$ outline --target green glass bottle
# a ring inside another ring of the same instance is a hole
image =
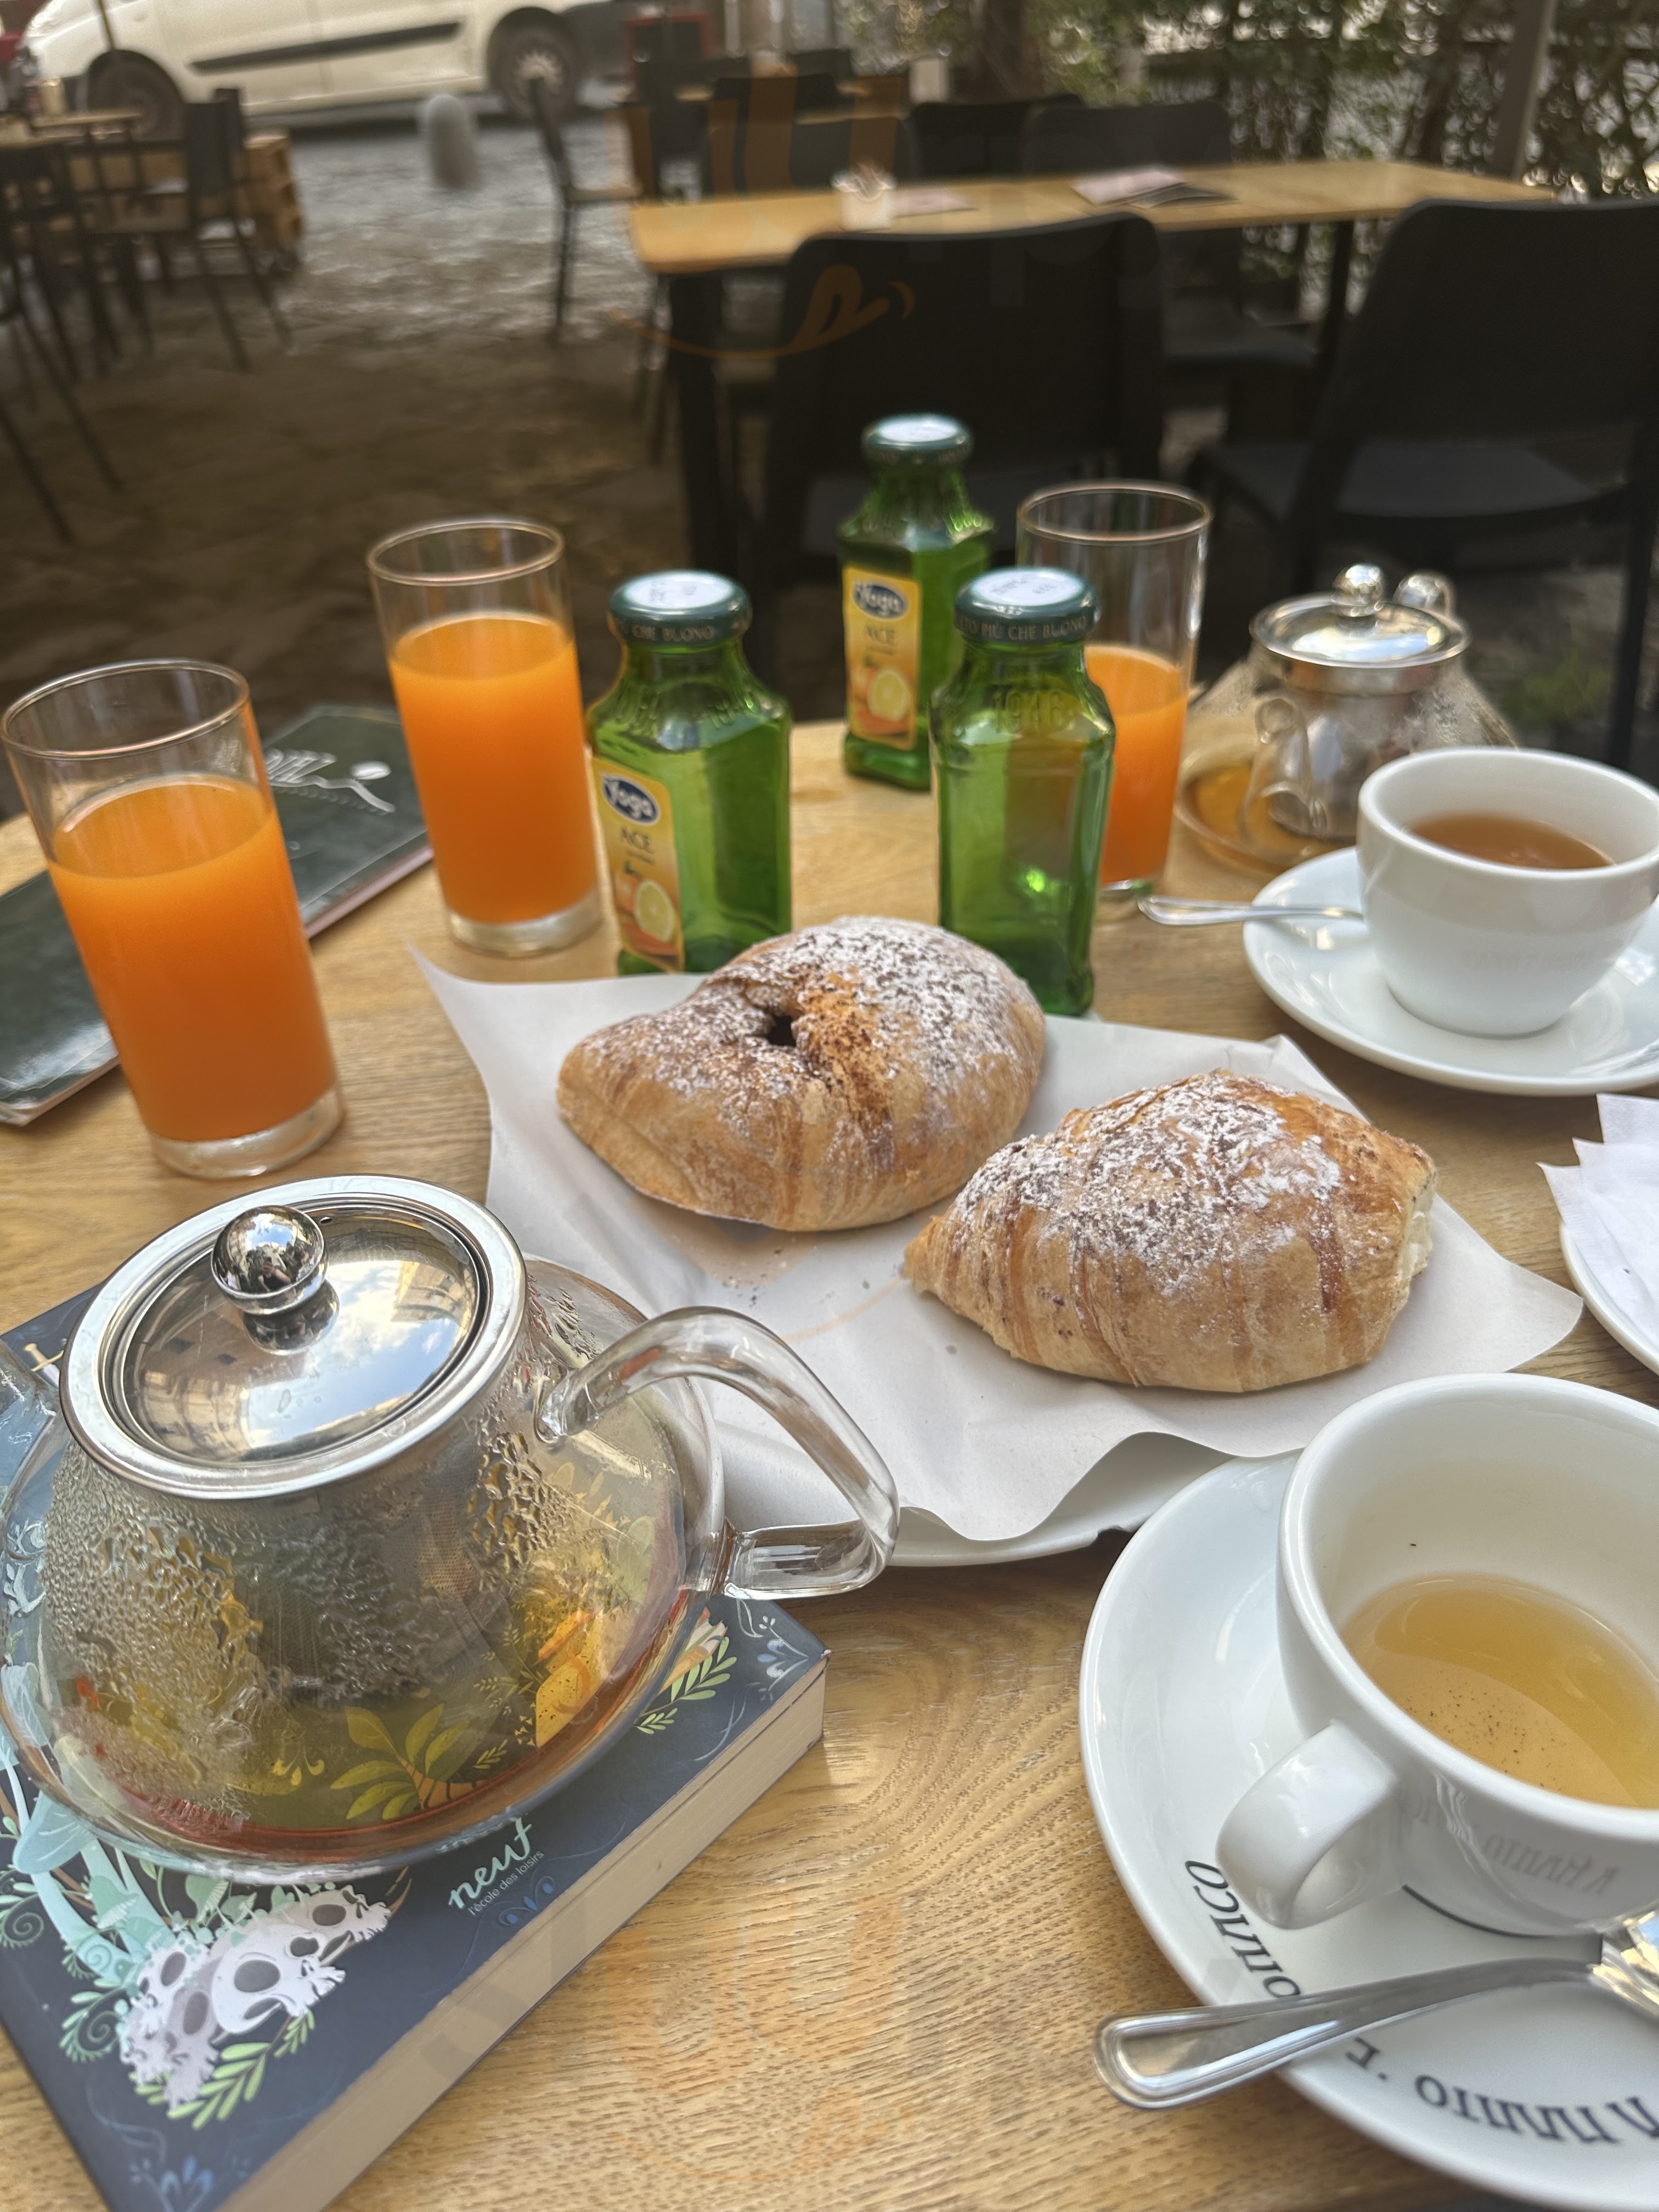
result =
[[[712,971],[751,944],[790,929],[792,908],[789,817],[790,714],[786,702],[763,688],[748,666],[739,641],[751,618],[748,594],[726,578],[678,570],[638,578],[618,587],[609,599],[610,624],[623,648],[616,684],[586,714],[593,776],[620,935],[618,972]]]
[[[957,596],[954,619],[965,643],[962,661],[931,704],[932,741],[939,784],[940,923],[995,953],[1026,981],[1046,1012],[1076,1016],[1093,1005],[1091,943],[1115,736],[1107,700],[1085,673],[1082,644],[1097,618],[1097,599],[1087,580],[1056,568],[994,571],[967,585]]]
[[[930,786],[927,702],[955,664],[959,647],[951,617],[959,586],[988,567],[995,526],[970,502],[960,471],[972,449],[971,435],[959,422],[939,415],[886,417],[864,431],[861,447],[873,473],[870,489],[858,509],[839,529],[847,672],[847,729],[842,754],[848,770],[924,791]]]

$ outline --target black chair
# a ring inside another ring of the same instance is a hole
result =
[[[982,176],[1013,177],[1022,173],[1024,136],[1029,120],[1037,109],[1053,103],[1031,99],[988,101],[943,101],[918,103],[908,117],[915,137],[921,176],[931,179],[966,179]],[[1075,95],[1066,95],[1062,106],[1080,106]]]
[[[1164,234],[1164,355],[1172,376],[1215,378],[1263,368],[1310,379],[1315,362],[1311,348],[1297,330],[1263,325],[1244,312],[1240,232],[1236,228]],[[1035,110],[1025,129],[1022,159],[1026,174],[1074,174],[1158,165],[1178,168],[1229,165],[1233,158],[1227,109],[1217,100],[1144,103],[1098,109],[1046,104]]]
[[[846,111],[853,105],[834,76],[827,73],[783,72],[758,76],[724,74],[713,78],[711,106],[718,106],[739,122],[754,121],[770,125],[787,124],[797,116]]]
[[[593,187],[578,185],[574,179],[559,121],[562,102],[560,93],[548,78],[532,75],[526,79],[534,119],[543,143],[558,204],[559,222],[554,248],[554,337],[562,334],[579,217],[588,209],[630,204],[639,196],[635,184]]]
[[[0,149],[0,225],[4,228],[8,251],[27,258],[28,270],[50,321],[64,376],[72,381],[81,375],[78,351],[70,334],[70,309],[77,295],[88,313],[93,361],[99,368],[119,356],[120,347],[104,295],[105,262],[91,223],[86,198],[75,185],[70,150],[63,144],[15,143]]]
[[[860,498],[867,477],[859,444],[865,426],[884,413],[938,410],[965,421],[976,440],[968,483],[978,502],[998,520],[1000,548],[1012,551],[1018,501],[1043,484],[1106,468],[1132,477],[1156,477],[1161,427],[1157,234],[1142,216],[1111,213],[1092,220],[1000,233],[902,237],[854,234],[806,240],[788,264],[781,326],[804,341],[781,352],[774,386],[762,506],[747,565],[757,605],[758,658],[773,658],[777,595],[796,580],[836,574],[835,529]]]
[[[841,82],[850,82],[857,76],[857,71],[853,50],[845,46],[826,46],[790,51],[787,57],[789,64],[799,74],[826,74]]]
[[[1610,719],[1610,757],[1622,764],[1631,747],[1659,495],[1659,205],[1650,201],[1506,207],[1429,202],[1404,216],[1389,235],[1364,302],[1350,325],[1305,443],[1221,443],[1200,458],[1200,480],[1243,501],[1274,526],[1285,584],[1304,589],[1315,579],[1322,546],[1334,537],[1364,539],[1410,563],[1455,568],[1468,544],[1586,523],[1619,523],[1626,532],[1624,611]]]
[[[106,185],[88,226],[95,240],[118,247],[149,243],[162,261],[173,243],[189,248],[236,368],[246,372],[251,366],[208,248],[221,240],[234,244],[246,274],[283,345],[289,343],[289,329],[252,246],[251,218],[243,204],[240,105],[216,98],[185,105],[182,137],[176,142],[146,142],[146,154],[166,148],[183,156],[184,179],[129,191]]]
[[[915,143],[905,119],[887,113],[810,116],[791,122],[740,121],[731,115],[723,102],[711,102],[702,158],[703,193],[734,193],[828,189],[837,173],[863,163],[884,169],[899,180],[913,179],[918,173]]]
[[[31,308],[24,261],[9,226],[0,226],[0,329],[11,329],[20,368],[27,380],[31,355],[48,381],[105,481],[115,490],[122,485],[101,443],[88,422],[41,331],[37,328]],[[0,430],[59,536],[65,543],[75,543],[73,533],[43,470],[4,402],[0,399]]]

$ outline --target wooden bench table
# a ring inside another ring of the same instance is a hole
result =
[[[1273,2081],[1175,2116],[1142,2116],[1114,2103],[1093,2076],[1089,2045],[1102,2012],[1182,2002],[1183,1991],[1123,1896],[1091,1818],[1079,1758],[1076,1704],[1082,1634],[1120,1540],[1066,1557],[967,1572],[894,1571],[855,1597],[802,1606],[802,1619],[833,1647],[824,1742],[441,2100],[339,2200],[349,2212],[545,2212],[554,2203],[639,2212],[705,2198],[799,2212],[1397,2212],[1455,2201],[1461,2188],[1375,2147]],[[576,949],[530,963],[488,962],[448,939],[429,869],[390,890],[317,940],[317,963],[348,1100],[344,1127],[295,1173],[380,1172],[425,1177],[482,1198],[489,1138],[482,1086],[409,956],[412,945],[454,971],[505,982],[610,973],[616,945],[609,924]],[[146,1239],[228,1191],[167,1175],[151,1156],[119,1075],[107,1077],[25,1130],[0,1130],[0,1327],[10,1327],[100,1277]],[[1431,1152],[1447,1197],[1508,1256],[1564,1280],[1541,1160],[1570,1162],[1571,1138],[1596,1133],[1594,1102],[1493,1097],[1430,1086],[1297,1039],[1372,1117]],[[933,802],[844,775],[835,728],[796,732],[794,789],[796,918],[804,924],[852,911],[935,915]],[[1236,929],[1164,932],[1138,919],[1100,927],[1094,949],[1101,1010],[1127,1022],[1261,1039],[1288,1026],[1249,978]],[[98,2200],[25,2072],[7,2049],[0,2061],[0,2212],[89,2212]],[[1659,1402],[1659,1382],[1586,1320],[1538,1368]],[[1233,896],[1251,884],[1177,837],[1169,888]],[[40,866],[27,823],[0,826],[0,890]]]

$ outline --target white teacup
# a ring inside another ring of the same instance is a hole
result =
[[[1631,1809],[1575,1799],[1512,1778],[1451,1747],[1411,1718],[1375,1685],[1347,1650],[1340,1627],[1385,1589],[1440,1573],[1510,1577],[1584,1607],[1615,1631],[1659,1674],[1659,1608],[1654,1602],[1654,1560],[1659,1557],[1659,1413],[1633,1401],[1563,1381],[1505,1375],[1438,1379],[1384,1389],[1334,1419],[1304,1453],[1283,1502],[1279,1551],[1279,1644],[1291,1703],[1308,1739],[1254,1784],[1225,1820],[1214,1854],[1235,1891],[1256,1914],[1279,1928],[1307,1927],[1403,1886],[1455,1917],[1508,1932],[1540,1934],[1593,1929],[1659,1905],[1659,1809]]]
[[[1458,748],[1414,754],[1376,771],[1360,787],[1358,849],[1362,902],[1370,940],[1392,994],[1407,1010],[1443,1028],[1481,1036],[1523,1036],[1549,1026],[1613,967],[1659,896],[1659,793],[1621,772],[1561,755],[1504,749]],[[1610,866],[1562,871],[1512,866],[1473,859],[1414,835],[1411,825],[1441,813],[1502,813],[1543,822],[1582,839],[1609,856]]]

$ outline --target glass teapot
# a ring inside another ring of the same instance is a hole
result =
[[[1250,661],[1257,744],[1240,824],[1262,803],[1273,821],[1295,836],[1340,842],[1355,838],[1358,787],[1373,770],[1405,754],[1437,746],[1515,746],[1516,738],[1462,666],[1471,634],[1454,612],[1451,584],[1432,571],[1409,575],[1388,599],[1381,569],[1359,562],[1341,572],[1331,592],[1276,603],[1254,617]]]
[[[97,1291],[64,1354],[58,1390],[9,1410],[38,1433],[5,1504],[0,1600],[0,1717],[39,1785],[118,1844],[161,1862],[246,1881],[346,1877],[398,1865],[491,1828],[556,1788],[630,1724],[714,1596],[813,1595],[860,1587],[890,1559],[899,1514],[890,1474],[866,1437],[797,1356],[760,1324],[726,1310],[688,1309],[648,1322],[612,1292],[520,1249],[491,1213],[454,1194],[412,1181],[340,1176],[299,1182],[197,1215],[138,1252]],[[829,1475],[854,1516],[845,1526],[736,1533],[725,1522],[718,1445],[695,1376],[728,1382],[766,1407]]]

